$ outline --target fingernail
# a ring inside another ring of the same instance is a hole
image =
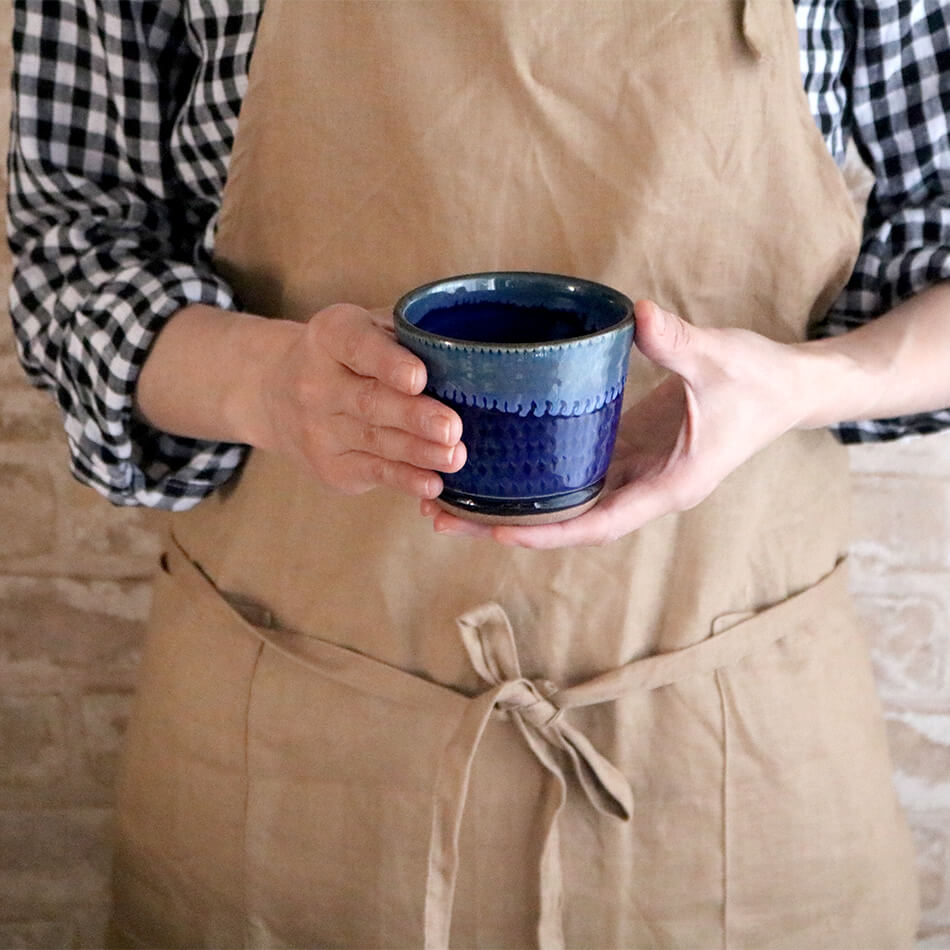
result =
[[[398,389],[405,392],[415,392],[416,386],[416,376],[417,370],[415,366],[409,363],[403,363],[394,371],[392,379],[393,385]]]
[[[442,445],[431,450],[430,455],[430,465],[441,471],[452,467],[455,451],[454,447]]]
[[[427,433],[432,440],[443,443],[449,443],[451,432],[451,427],[449,421],[440,416],[432,416],[428,419],[426,427]]]

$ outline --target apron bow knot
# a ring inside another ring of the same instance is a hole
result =
[[[540,864],[540,908],[538,935],[541,947],[564,947],[561,917],[562,877],[557,820],[567,797],[567,773],[572,772],[589,802],[599,813],[626,821],[633,814],[633,795],[626,777],[593,746],[586,736],[562,717],[572,695],[545,679],[531,680],[522,675],[511,624],[501,606],[489,602],[458,618],[457,625],[474,669],[491,688],[472,698],[444,752],[438,775],[430,845],[425,914],[425,947],[448,947],[452,904],[458,867],[458,842],[472,767],[483,734],[491,715],[497,711],[510,718],[537,759],[554,780],[541,806],[545,828]]]
[[[543,684],[549,681],[516,680],[512,681],[517,686],[509,697],[498,701],[497,707],[502,713],[518,715],[523,722],[540,731],[555,725],[563,715],[563,710],[551,701],[550,696],[546,695]]]
[[[474,668],[481,678],[495,688],[484,695],[496,695],[494,706],[511,714],[530,748],[549,771],[563,773],[559,765],[552,768],[550,749],[557,749],[566,754],[584,792],[591,803],[599,812],[627,820],[633,813],[633,795],[624,775],[602,755],[580,731],[562,719],[567,695],[548,679],[531,680],[524,677],[520,667],[513,631],[505,611],[497,603],[487,603],[460,617],[457,622],[462,639]],[[542,752],[537,739],[542,739],[550,748]]]

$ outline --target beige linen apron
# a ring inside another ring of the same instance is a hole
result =
[[[740,468],[703,504],[602,548],[536,552],[435,535],[413,501],[383,490],[349,499],[325,490],[281,458],[254,452],[238,482],[172,524],[129,738],[119,804],[115,922],[129,941],[162,946],[475,946],[884,948],[911,944],[917,915],[912,853],[895,797],[866,645],[851,616],[846,581],[847,464],[843,451],[822,431],[787,435]],[[220,222],[218,260],[253,312],[302,319],[334,301],[383,306],[414,285],[449,274],[496,268],[566,272],[607,282],[634,297],[650,296],[699,324],[748,327],[782,341],[797,341],[838,292],[853,263],[859,229],[846,189],[816,129],[801,87],[792,3],[773,0],[638,0],[634,2],[267,2]],[[638,358],[631,367],[630,402],[656,382],[657,374]]]

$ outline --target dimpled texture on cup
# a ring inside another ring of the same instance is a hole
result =
[[[462,418],[464,438],[481,448],[459,472],[442,476],[445,486],[450,493],[486,496],[504,499],[532,498],[557,495],[594,485],[603,478],[609,461],[619,418],[621,400],[617,398],[592,412],[578,415],[526,415],[468,406],[462,403],[448,402]]]

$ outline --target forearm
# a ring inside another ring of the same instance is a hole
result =
[[[137,382],[137,410],[154,428],[190,437],[243,443],[290,457],[305,466],[319,482],[348,494],[386,485],[420,498],[436,497],[442,487],[438,471],[456,471],[465,461],[460,420],[449,408],[422,394],[426,369],[419,359],[397,344],[391,332],[391,313],[340,304],[321,310],[304,323],[258,317],[199,305],[183,308],[168,321],[148,355]]]
[[[303,332],[303,326],[290,321],[272,320],[204,305],[191,305],[175,313],[159,335],[141,371],[136,390],[136,410],[154,428],[187,437],[268,447],[261,398],[268,372]]]
[[[801,384],[806,408],[801,427],[818,428],[845,421],[883,418],[942,409],[950,406],[950,282],[934,286],[901,304],[885,315],[843,335],[799,344],[798,349],[803,358]]]

